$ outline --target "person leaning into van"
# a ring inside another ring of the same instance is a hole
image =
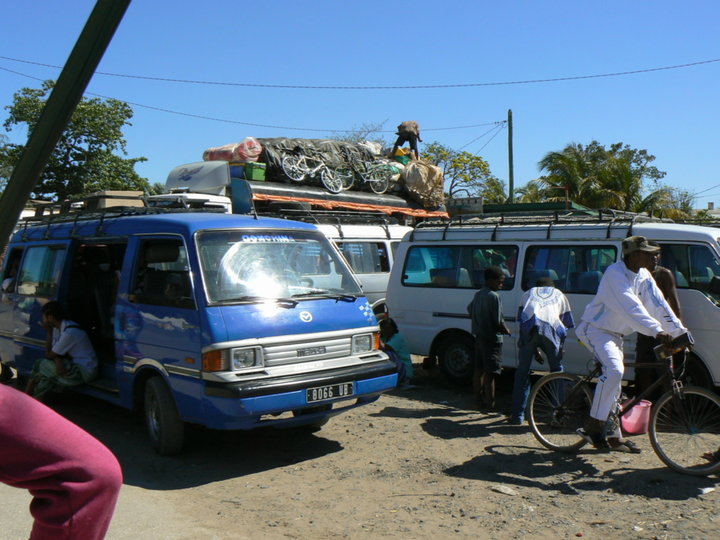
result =
[[[567,333],[567,329],[575,327],[569,302],[563,293],[554,286],[554,281],[548,277],[542,277],[537,280],[537,286],[526,291],[521,300],[518,317],[519,329],[518,343],[519,349],[519,363],[515,374],[509,423],[517,425],[523,424],[530,384],[529,379],[531,362],[539,349],[547,356],[550,372],[562,371],[561,359],[563,347]]]
[[[412,386],[409,379],[413,376],[413,367],[411,357],[407,343],[403,336],[399,332],[397,325],[392,318],[386,317],[379,321],[380,335],[382,342],[383,348],[386,352],[390,351],[394,353],[398,367],[398,386],[405,389],[410,389]]]
[[[475,406],[480,410],[493,410],[495,406],[495,378],[501,372],[503,336],[511,334],[503,319],[501,299],[496,292],[502,288],[505,278],[505,273],[497,266],[490,266],[484,270],[484,286],[477,292],[467,308],[471,318],[471,331],[475,339],[475,361],[473,383]]]
[[[659,248],[651,245],[644,236],[631,236],[622,241],[623,259],[609,266],[603,275],[596,295],[586,308],[576,331],[579,340],[591,350],[602,366],[602,373],[598,380],[589,416],[579,433],[598,449],[639,453],[640,449],[631,441],[622,439],[619,425],[612,434],[606,434],[606,422],[620,395],[623,370],[623,337],[634,332],[655,337],[661,343],[668,346],[673,339],[688,332],[674,313],[647,269]]]
[[[41,323],[47,332],[45,351],[45,357],[35,361],[26,389],[27,393],[41,400],[51,391],[56,388],[75,386],[88,382],[97,376],[97,360],[94,350],[86,333],[75,322],[65,319],[61,304],[56,301],[51,301],[43,306]]]

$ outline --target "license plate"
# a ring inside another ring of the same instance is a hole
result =
[[[306,389],[306,399],[308,403],[326,400],[336,398],[341,398],[351,396],[354,394],[354,387],[352,382],[343,383],[318,387]]]

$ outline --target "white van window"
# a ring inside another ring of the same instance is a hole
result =
[[[362,292],[345,264],[326,238],[320,234],[300,231],[263,231],[230,230],[226,231],[205,231],[196,235],[201,267],[209,303],[261,302],[265,299],[290,298],[302,300],[335,295],[360,296]]]
[[[389,260],[385,243],[378,242],[338,241],[337,244],[340,250],[355,273],[361,274],[380,273],[386,273],[390,271]]]
[[[484,270],[489,266],[499,266],[506,275],[504,288],[511,289],[514,285],[518,248],[513,245],[493,245],[482,246],[412,246],[408,253],[402,279],[403,284],[409,286],[452,288],[481,288],[484,282]]]
[[[523,268],[522,287],[525,290],[535,286],[538,278],[543,277],[550,277],[555,283],[556,287],[566,293],[573,293],[596,294],[604,270],[617,259],[617,249],[611,246],[575,245],[573,246],[532,246],[527,249]]]
[[[40,246],[28,248],[20,268],[17,292],[21,294],[53,297],[56,293],[66,253],[64,246]]]
[[[661,265],[671,270],[675,276],[676,283],[678,288],[689,288],[707,290],[714,276],[720,278],[720,264],[715,256],[708,246],[687,244],[662,244],[661,259]]]

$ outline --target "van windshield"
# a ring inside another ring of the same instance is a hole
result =
[[[292,299],[298,301],[322,297],[340,300],[351,300],[363,294],[347,266],[322,234],[309,231],[224,230],[220,231],[204,231],[197,234],[197,243],[203,280],[208,300],[211,304],[262,302],[269,299],[283,300]]]

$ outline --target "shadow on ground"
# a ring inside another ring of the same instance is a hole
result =
[[[572,454],[554,453],[532,448],[509,446],[488,446],[485,453],[462,464],[445,469],[446,474],[456,477],[490,482],[512,487],[530,487],[567,495],[579,495],[585,492],[609,492],[621,495],[634,495],[671,501],[681,501],[698,497],[702,488],[715,486],[717,478],[697,477],[678,474],[665,467],[650,469],[636,469],[624,466],[602,472],[584,458],[584,453]]]

